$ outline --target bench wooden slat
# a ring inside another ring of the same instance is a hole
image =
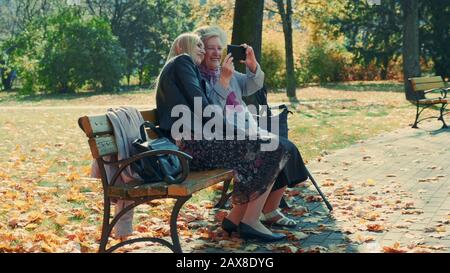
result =
[[[216,169],[212,170],[197,172],[191,172],[187,178],[183,183],[179,184],[173,184],[168,187],[168,192],[169,196],[187,196],[195,192],[213,185],[220,182],[233,178],[233,171],[224,169]]]
[[[444,81],[443,81],[442,77],[438,76],[433,76],[435,77],[418,77],[410,78],[409,80],[411,81],[412,85],[414,91],[422,91],[445,87]]]
[[[81,118],[79,122],[88,137],[93,137],[97,135],[108,134],[113,134],[113,128],[109,120],[106,115],[94,115],[92,116],[85,116]],[[157,126],[159,125],[157,113],[156,108],[151,110],[146,110],[140,111],[141,115],[142,115],[144,120],[153,122]]]
[[[103,156],[110,155],[118,153],[117,145],[114,136],[102,136],[100,137],[90,138],[88,142],[90,146],[92,155],[96,159]]]
[[[441,76],[434,76],[432,77],[416,77],[410,78],[411,81],[417,84],[437,82],[443,82],[443,80]]]
[[[414,91],[422,91],[434,89],[446,87],[445,86],[443,82],[436,82],[432,83],[424,83],[412,85],[414,86]]]
[[[125,185],[115,186],[110,188],[109,193],[111,197],[124,198],[134,198],[163,195],[176,196],[188,196],[195,192],[223,181],[231,179],[233,176],[233,170],[217,169],[213,170],[196,172],[191,172],[187,178],[183,183],[170,185],[164,182],[145,184],[141,182],[130,183]]]
[[[133,198],[139,197],[152,196],[163,195],[167,195],[168,191],[168,184],[164,182],[159,182],[161,183],[144,184],[141,186],[132,188],[128,190],[128,195]]]
[[[435,99],[429,98],[431,99],[419,99],[418,102],[420,104],[424,104],[428,105],[433,104],[448,103],[448,100],[447,99],[433,98]]]
[[[109,193],[111,197],[121,198],[123,199],[144,197],[157,196],[167,196],[167,188],[168,186],[166,182],[154,183],[149,184],[149,183],[144,184],[142,181],[137,181],[139,182],[128,183],[124,185],[113,186],[109,188]]]
[[[113,134],[113,129],[112,125],[106,115],[96,115],[92,116],[85,116],[80,118],[79,121],[80,126],[89,138],[96,137],[94,136],[108,134]],[[144,120],[153,122],[152,123],[156,126],[160,125],[159,124],[156,108],[151,110],[146,110],[140,111],[141,115],[142,115]],[[149,135],[151,137],[156,137],[156,135],[150,132]]]
[[[94,116],[86,116],[82,117],[79,119],[79,123],[83,130],[89,138],[96,137],[94,136],[105,134],[112,134],[113,132],[113,128],[111,124],[106,115],[96,115]]]

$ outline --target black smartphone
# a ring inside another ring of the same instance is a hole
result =
[[[227,45],[227,54],[231,53],[234,60],[246,60],[246,48],[242,46],[236,45]]]

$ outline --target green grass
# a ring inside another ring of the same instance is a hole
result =
[[[371,117],[376,117],[387,116],[388,114],[388,112],[384,110],[380,111],[371,111],[366,113],[366,116]]]
[[[38,186],[43,187],[57,187],[58,185],[57,183],[48,181],[41,181],[37,183]]]
[[[357,82],[343,83],[337,83],[323,84],[322,87],[335,90],[347,91],[358,92],[372,91],[379,92],[404,92],[403,88],[403,83],[399,82],[368,82],[370,83],[365,82],[361,82],[355,81]]]
[[[87,187],[81,187],[80,190],[81,193],[92,192],[92,189]]]
[[[114,103],[114,100],[118,98],[127,98],[131,99],[136,97],[136,95],[149,96],[155,96],[150,94],[154,93],[154,89],[151,87],[146,88],[136,88],[128,90],[112,92],[105,92],[83,91],[75,93],[61,94],[43,94],[23,95],[16,92],[0,92],[0,106],[25,106],[23,105],[32,106],[30,105],[39,106],[60,106],[65,105],[69,106],[78,105],[82,105],[87,102],[88,105],[96,105],[94,104],[102,105]]]
[[[72,222],[78,223],[83,222],[81,221],[85,220],[85,217],[79,216],[71,216],[70,218],[69,216],[69,221],[74,221]]]

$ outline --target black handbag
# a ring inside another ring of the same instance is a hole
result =
[[[154,183],[164,181],[170,184],[174,184],[181,183],[183,179],[180,175],[182,172],[182,165],[179,158],[175,155],[160,155],[152,157],[147,157],[137,161],[132,164],[132,170],[138,173],[141,178],[147,183]],[[145,121],[140,127],[140,132],[141,138],[133,141],[132,146],[135,154],[155,150],[172,150],[179,151],[178,147],[167,138],[163,136],[162,132],[149,121]],[[147,140],[147,135],[144,128],[149,128],[158,135],[159,138]]]

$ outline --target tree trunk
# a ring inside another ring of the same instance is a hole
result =
[[[387,80],[387,77],[389,65],[389,56],[385,55],[384,54],[382,62],[382,66],[381,70],[380,75],[381,80]]]
[[[130,87],[130,83],[131,73],[129,72],[128,71],[126,76],[127,80],[127,86]]]
[[[293,47],[292,28],[292,4],[291,0],[286,0],[286,9],[285,9],[283,0],[276,0],[278,10],[282,19],[283,30],[284,34],[285,46],[286,72],[286,86],[287,96],[291,99],[296,100],[296,83],[294,67]]]
[[[232,44],[241,44],[246,43],[252,46],[254,50],[257,61],[260,63],[261,55],[262,31],[264,0],[236,0],[235,3],[232,36]],[[245,65],[235,62],[235,67],[237,71],[245,73]]]
[[[414,94],[411,84],[408,79],[412,77],[419,77],[421,74],[419,59],[419,31],[418,8],[418,0],[403,0],[401,2],[404,15],[403,46],[403,64],[404,84],[405,94],[407,100],[416,100],[416,95],[420,95],[418,97],[423,97],[423,93],[421,94]]]
[[[253,47],[257,61],[261,63],[262,26],[263,20],[264,0],[236,0],[234,12],[232,36],[232,44],[237,44],[237,45],[245,43]],[[264,87],[262,89],[252,95],[242,98],[247,105],[252,105],[259,106],[260,102],[257,95],[264,91]],[[242,73],[245,73],[245,65],[235,61],[234,64],[236,70]]]
[[[138,73],[139,81],[138,86],[141,87],[143,83],[143,77],[144,69],[141,67],[140,66]]]

